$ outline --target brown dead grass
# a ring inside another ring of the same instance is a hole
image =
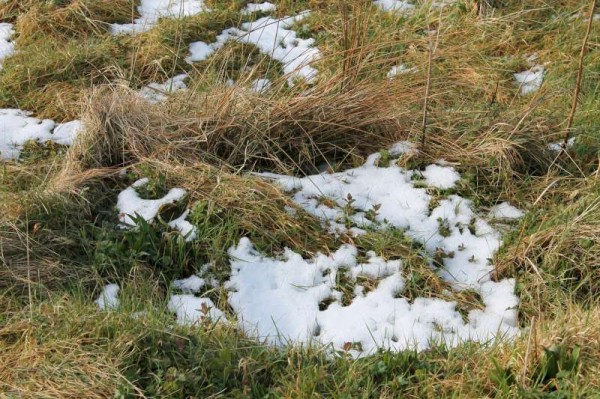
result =
[[[131,343],[121,337],[118,341],[112,339],[107,331],[102,331],[102,319],[98,313],[73,306],[68,297],[64,297],[47,304],[35,305],[28,312],[13,308],[14,304],[7,303],[7,299],[0,297],[0,305],[5,315],[5,322],[0,328],[0,391],[9,397],[32,398],[103,398],[112,397],[124,380],[119,370],[119,352],[123,357],[131,348]]]

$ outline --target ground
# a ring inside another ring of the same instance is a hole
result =
[[[236,0],[182,0],[163,3],[159,18],[149,0],[4,0],[0,8],[0,397],[201,397],[339,397],[343,398],[448,397],[599,397],[600,325],[600,186],[597,181],[600,120],[600,18],[590,1],[369,1],[281,0],[259,6]],[[388,309],[406,309],[390,322]]]

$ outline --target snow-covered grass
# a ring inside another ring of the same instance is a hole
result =
[[[0,70],[2,67],[2,60],[10,56],[14,53],[15,49],[15,45],[11,38],[14,33],[13,25],[9,23],[0,23]]]
[[[226,29],[219,35],[214,43],[208,44],[204,42],[194,42],[190,44],[190,54],[186,59],[189,63],[205,60],[231,40],[254,45],[263,53],[282,63],[284,72],[290,84],[294,84],[294,80],[301,79],[310,83],[316,79],[317,71],[311,64],[320,58],[320,51],[314,47],[314,39],[305,39],[299,38],[296,32],[290,28],[295,24],[303,20],[310,13],[304,12],[295,16],[280,18],[263,17],[255,21],[242,24],[239,29],[235,28]]]
[[[544,75],[544,66],[537,65],[528,70],[513,74],[517,85],[519,86],[521,95],[526,95],[537,91],[542,86]]]
[[[119,219],[122,227],[127,228],[135,226],[137,218],[141,218],[146,222],[152,223],[158,215],[160,211],[164,206],[174,204],[183,199],[186,194],[185,190],[178,188],[173,188],[163,197],[159,199],[144,199],[140,197],[136,190],[148,184],[149,180],[145,178],[138,180],[118,195],[118,200],[116,206],[119,212]],[[187,210],[178,217],[168,222],[169,227],[178,230],[186,239],[190,241],[196,238],[196,228],[186,220],[190,210]]]
[[[187,88],[185,81],[189,76],[186,74],[180,74],[168,79],[162,83],[151,83],[139,90],[140,95],[152,103],[158,103],[163,102],[168,99],[168,95],[181,90],[186,90]]]
[[[180,18],[193,15],[207,10],[203,0],[141,0],[140,4],[136,7],[140,17],[135,19],[132,23],[126,24],[111,24],[112,33],[116,35],[123,34],[133,34],[146,31],[154,27],[160,18]]]
[[[4,160],[13,159],[19,159],[23,147],[26,143],[31,141],[40,143],[51,142],[62,145],[72,145],[82,127],[81,121],[74,121],[58,124],[50,120],[41,120],[31,116],[31,113],[15,109],[0,109],[0,159]]]
[[[15,115],[0,130],[18,142],[19,161],[3,162],[0,184],[0,392],[17,397],[195,397],[546,397],[595,397],[600,389],[597,266],[600,260],[597,170],[598,133],[596,23],[592,27],[577,111],[567,151],[553,151],[565,136],[564,121],[569,112],[585,24],[589,5],[577,0],[542,5],[536,1],[500,2],[477,15],[473,2],[408,1],[375,2],[273,1],[274,5],[236,1],[175,2],[162,4],[163,14],[139,7],[159,2],[6,0],[0,3],[0,21],[10,24],[10,52],[0,72],[0,109],[31,110],[31,115]],[[57,148],[48,138],[70,137],[68,121],[86,123],[74,146]],[[290,69],[306,72],[304,61],[294,65],[288,53],[303,59],[305,48],[317,73],[309,85]],[[131,229],[118,227],[128,218],[115,207],[125,191],[129,211],[145,213]],[[543,65],[544,73],[518,84],[513,76],[537,66]],[[196,41],[205,43],[203,61],[185,62]],[[31,122],[26,132],[40,131],[28,144],[13,120]],[[236,34],[215,52],[210,45],[229,29]],[[521,90],[541,77],[543,90],[522,97]],[[113,35],[111,26],[132,24],[136,34]],[[430,29],[440,32],[429,69]],[[161,201],[175,187],[184,201]],[[430,96],[424,121],[422,99],[429,80]],[[118,284],[118,295],[104,291],[106,284]],[[150,180],[144,187],[130,187],[143,177]],[[265,35],[277,36],[273,43],[260,42]]]

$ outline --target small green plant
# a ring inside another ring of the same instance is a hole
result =
[[[565,345],[554,345],[548,348],[544,348],[543,356],[538,364],[535,368],[532,375],[532,380],[537,384],[547,385],[553,380],[559,380],[568,378],[578,370],[580,363],[580,346],[575,346],[570,348]]]

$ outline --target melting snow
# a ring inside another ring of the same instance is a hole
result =
[[[513,206],[507,202],[503,202],[491,208],[488,217],[495,219],[514,220],[519,219],[524,216],[524,212],[521,210]]]
[[[149,30],[157,23],[160,18],[177,18],[195,15],[206,10],[203,0],[141,0],[140,5],[136,8],[141,17],[134,20],[133,23],[125,24],[111,24],[111,30],[114,35],[125,34],[131,34],[143,32]]]
[[[415,73],[419,70],[415,67],[409,68],[403,64],[399,64],[401,65],[394,66],[388,71],[387,76],[389,78],[393,78],[398,75],[406,74],[411,73]]]
[[[146,221],[150,223],[154,220],[163,205],[173,204],[185,197],[186,191],[180,188],[173,188],[163,197],[159,199],[142,199],[135,189],[145,186],[150,180],[146,178],[142,178],[133,183],[132,185],[118,194],[117,207],[119,211],[119,219],[124,228],[130,227],[135,225],[135,218],[137,214]],[[169,222],[169,226],[179,231],[186,239],[186,241],[191,241],[195,239],[197,235],[197,230],[192,224],[185,220],[190,212],[187,209],[181,216]]]
[[[559,141],[561,142],[556,142],[548,144],[548,147],[551,151],[560,152],[563,148],[564,141]],[[568,139],[567,144],[567,148],[569,148],[573,146],[576,142],[576,137],[572,137]]]
[[[185,237],[187,242],[197,239],[197,231],[196,227],[189,222],[185,220],[189,214],[189,208],[179,217],[169,222],[170,227],[179,231],[181,235]]]
[[[212,321],[224,320],[223,312],[220,311],[209,298],[203,298],[188,294],[184,294],[182,295],[172,295],[167,306],[170,311],[176,313],[178,323],[184,325],[192,325],[200,323],[207,318]]]
[[[186,60],[192,62],[205,60],[231,40],[236,40],[243,43],[253,44],[263,53],[282,63],[284,72],[288,77],[288,81],[291,85],[297,79],[303,79],[310,83],[316,78],[317,72],[310,64],[320,58],[320,51],[314,47],[314,39],[302,39],[297,37],[297,33],[289,28],[309,15],[309,12],[304,12],[295,16],[276,19],[269,17],[264,17],[252,22],[242,24],[241,28],[231,28],[223,31],[217,38],[216,42],[209,44],[202,42],[194,42],[190,44],[190,54]]]
[[[198,293],[206,285],[206,281],[202,278],[195,275],[193,275],[187,278],[176,280],[172,283],[173,288],[181,290],[185,293]]]
[[[120,289],[117,284],[107,284],[95,302],[98,306],[100,310],[108,310],[118,308],[119,304],[118,294]]]
[[[0,23],[0,71],[2,68],[2,60],[10,56],[14,53],[15,49],[15,43],[10,40],[10,38],[14,33],[13,25],[9,23]]]
[[[262,12],[266,13],[268,12],[275,11],[276,9],[276,5],[269,2],[264,2],[262,3],[251,3],[247,4],[245,8],[242,10],[242,14],[250,14],[258,12]]]
[[[454,346],[469,339],[484,343],[500,338],[512,338],[518,334],[517,315],[518,300],[513,279],[491,280],[494,267],[490,262],[501,243],[500,233],[474,211],[472,202],[457,195],[433,196],[428,192],[433,188],[451,189],[461,177],[451,166],[430,165],[423,171],[407,170],[393,163],[387,167],[377,167],[381,154],[374,154],[360,167],[337,173],[325,173],[301,178],[272,174],[262,174],[290,192],[294,201],[308,212],[321,219],[332,232],[363,232],[367,229],[397,228],[423,246],[424,255],[431,259],[442,254],[442,266],[429,265],[456,291],[471,289],[481,296],[482,308],[470,309],[466,315],[458,310],[456,302],[439,298],[417,298],[410,300],[403,296],[407,273],[401,260],[386,260],[369,251],[366,261],[359,261],[357,248],[346,243],[330,254],[319,253],[307,260],[289,248],[281,257],[269,257],[258,252],[247,237],[242,239],[228,251],[232,273],[224,286],[228,291],[228,301],[244,331],[274,345],[315,343],[330,344],[337,350],[345,350],[356,357],[372,354],[379,348],[397,351],[409,348],[425,349],[436,343]],[[171,296],[168,305],[180,324],[196,324],[207,318],[213,321],[225,318],[210,299],[196,296],[207,284],[204,278],[192,276],[186,279],[176,280],[171,285],[184,293]],[[178,200],[186,193],[180,189],[173,189],[163,198],[156,200],[141,200],[134,189],[148,183],[142,178],[120,194],[118,205],[121,221],[131,223],[126,214],[136,212],[148,220],[154,218],[161,205]],[[492,208],[488,215],[493,219],[516,219],[524,213],[506,202]],[[343,293],[337,285],[341,274],[354,286],[351,302],[342,304]],[[415,151],[413,144],[402,142],[391,147],[390,153],[398,155]],[[365,278],[378,283],[375,287],[363,283]],[[185,222],[186,213],[179,218]]]
[[[433,164],[426,167],[422,174],[429,186],[435,187],[443,189],[448,189],[454,187],[456,182],[460,179],[460,175],[452,168]]]
[[[172,78],[168,79],[163,83],[152,83],[139,90],[139,94],[151,103],[155,104],[163,102],[168,99],[168,95],[181,90],[186,90],[187,88],[185,81],[188,77],[186,73],[177,75]]]
[[[251,89],[256,92],[259,93],[263,93],[269,89],[271,87],[272,83],[269,79],[257,79],[252,82]]]
[[[392,145],[389,150],[390,155],[394,156],[398,156],[404,154],[412,154],[416,153],[417,149],[414,143],[407,141],[402,141]]]
[[[236,247],[229,250],[232,270],[231,278],[226,286],[230,291],[229,302],[246,332],[274,344],[319,342],[325,344],[332,343],[335,349],[341,350],[349,343],[359,346],[349,352],[355,356],[372,354],[379,348],[401,350],[409,348],[426,349],[433,343],[443,343],[453,346],[464,340],[471,339],[484,342],[500,336],[512,337],[517,334],[515,308],[519,303],[514,294],[514,280],[507,280],[497,283],[489,281],[481,285],[480,293],[486,306],[485,310],[470,310],[467,323],[456,309],[456,303],[434,298],[417,298],[412,303],[401,295],[405,285],[401,260],[386,261],[372,253],[366,263],[358,263],[356,247],[345,245],[329,256],[319,254],[308,260],[288,249],[281,259],[268,258],[258,253],[247,238],[243,238]],[[336,289],[336,277],[343,269],[355,283],[358,276],[380,279],[377,288],[365,294],[365,288],[357,283],[356,296],[348,306],[341,305],[341,292]],[[325,309],[320,311],[320,304],[327,300],[334,301]]]
[[[403,169],[398,166],[376,167],[380,154],[373,154],[362,167],[331,174],[327,173],[299,178],[263,173],[266,178],[275,180],[304,209],[322,220],[332,232],[364,232],[365,228],[400,228],[414,240],[422,244],[429,255],[444,254],[442,267],[437,270],[439,276],[457,290],[471,289],[479,293],[485,306],[483,310],[470,310],[465,322],[456,308],[456,303],[434,298],[418,298],[411,302],[401,296],[405,285],[401,261],[386,261],[370,253],[370,259],[364,264],[357,262],[357,249],[346,244],[330,256],[319,254],[308,260],[288,249],[281,259],[265,257],[254,250],[249,239],[242,239],[238,245],[230,250],[232,276],[226,287],[231,290],[229,300],[246,330],[273,343],[320,341],[341,349],[348,343],[358,343],[362,351],[354,355],[371,353],[379,347],[399,350],[414,346],[423,350],[433,342],[455,345],[464,340],[488,341],[498,337],[513,337],[518,333],[516,308],[519,302],[514,292],[515,280],[507,279],[497,282],[490,280],[494,267],[490,262],[501,243],[500,233],[474,212],[472,202],[455,194],[434,201],[427,189],[415,186],[415,180],[422,176],[429,187],[452,188],[460,176],[451,166],[430,165],[422,172]],[[377,288],[367,294],[358,284],[352,304],[343,307],[340,301],[341,293],[335,289],[336,275],[343,267],[354,280],[361,275],[380,279]],[[319,304],[325,300],[333,301],[326,310],[319,310]],[[411,147],[404,144],[396,146],[408,151]],[[515,207],[508,215],[517,218]]]
[[[80,121],[75,121],[59,124],[47,119],[41,120],[30,116],[31,113],[16,109],[0,109],[0,159],[18,159],[25,143],[32,140],[42,143],[50,141],[65,145],[71,145],[76,137],[82,126]]]
[[[543,82],[544,72],[544,67],[540,65],[537,65],[528,70],[517,73],[514,74],[515,81],[520,88],[520,95],[526,95],[535,92],[540,88]]]
[[[408,1],[402,0],[377,0],[373,3],[384,11],[397,11],[402,12],[411,11],[416,7]]]

